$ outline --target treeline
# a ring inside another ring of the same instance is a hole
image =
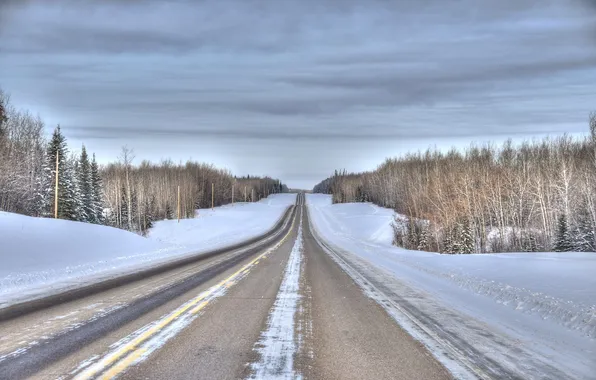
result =
[[[196,209],[214,207],[236,202],[250,202],[257,201],[274,193],[287,192],[287,187],[278,180],[267,177],[235,177],[229,171],[216,168],[210,165],[190,161],[185,164],[175,164],[171,161],[166,160],[157,165],[144,160],[137,166],[133,166],[134,155],[130,149],[124,147],[119,161],[105,166],[102,170],[105,200],[109,211],[107,216],[110,224],[125,229],[144,232],[151,227],[154,220],[178,218],[178,195],[180,199],[180,218],[194,218]]]
[[[179,165],[167,160],[157,164],[144,161],[135,166],[133,151],[125,146],[118,161],[99,167],[94,155],[89,155],[84,146],[78,154],[71,153],[60,127],[56,127],[49,142],[45,136],[45,127],[41,118],[32,116],[28,111],[18,110],[10,104],[8,96],[0,90],[0,210],[34,216],[53,217],[55,212],[56,169],[58,169],[58,218],[113,226],[145,234],[155,220],[176,218],[178,214],[178,195],[180,199],[180,218],[191,218],[195,216],[195,209],[227,204],[233,201],[257,201],[273,193],[287,192],[287,186],[278,180],[267,177],[235,177],[229,171],[218,169],[210,165],[193,162]]]
[[[398,218],[394,224],[395,243],[406,248],[451,253],[526,251],[596,251],[596,114],[590,117],[590,136],[583,138],[560,137],[552,139],[534,140],[516,144],[509,141],[499,147],[489,144],[480,146],[472,145],[463,151],[454,149],[445,153],[432,149],[398,158],[388,159],[374,171],[356,174],[338,172],[315,187],[313,191],[333,194],[333,203],[370,201],[380,206],[393,208],[406,218]]]

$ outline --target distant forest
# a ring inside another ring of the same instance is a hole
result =
[[[58,161],[58,218],[107,225],[144,234],[156,220],[177,218],[178,186],[180,187],[180,218],[191,218],[195,216],[195,209],[211,207],[212,199],[216,206],[231,203],[233,194],[236,201],[257,201],[273,193],[287,192],[287,186],[278,180],[267,177],[236,177],[226,170],[216,168],[211,165],[189,161],[185,164],[176,164],[170,161],[164,161],[158,164],[142,161],[136,166],[134,152],[125,146],[115,162],[99,166],[94,155],[89,154],[83,145],[78,152],[70,150],[59,126],[54,129],[50,140],[46,136],[46,126],[39,116],[35,117],[27,110],[20,110],[11,105],[8,95],[0,90],[0,211],[13,212],[32,216],[53,217],[56,179],[56,161]]]
[[[446,153],[433,149],[387,160],[374,171],[355,174],[337,170],[334,175],[315,186],[314,192],[332,194],[333,203],[356,202],[372,202],[380,206],[391,208],[406,218],[398,217],[394,223],[394,244],[405,248],[455,254],[522,251],[595,252],[596,245],[596,113],[589,117],[590,135],[584,138],[561,137],[527,141],[516,144],[509,141],[498,147],[492,144],[472,145],[462,150],[452,149]]]

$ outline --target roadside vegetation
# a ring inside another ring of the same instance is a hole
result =
[[[176,218],[178,214],[178,185],[180,189],[180,218],[191,218],[195,216],[195,209],[222,205],[231,203],[233,194],[236,201],[257,201],[272,193],[287,192],[287,187],[278,180],[267,177],[237,177],[228,171],[216,168],[212,165],[190,161],[184,164],[177,164],[167,159],[157,164],[143,161],[136,165],[134,152],[126,146],[122,150],[122,154],[112,162],[105,165],[99,165],[94,155],[87,152],[85,145],[78,151],[70,150],[65,137],[58,125],[48,139],[48,130],[40,117],[32,115],[30,111],[17,109],[10,103],[8,95],[0,90],[0,210],[32,216],[54,217],[56,166],[58,160],[58,218],[107,225],[144,234],[155,220]]]
[[[356,202],[372,202],[380,206],[392,208],[399,214],[394,224],[394,243],[405,248],[447,253],[471,253],[529,251],[571,251],[596,252],[596,113],[589,118],[590,136],[576,138],[565,136],[513,143],[509,141],[500,146],[490,144],[472,145],[462,150],[453,149],[443,152],[433,149],[388,159],[374,171],[356,174],[336,171],[334,175],[314,187],[313,192],[332,194],[333,203]]]

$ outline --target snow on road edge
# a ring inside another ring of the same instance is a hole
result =
[[[166,240],[164,236],[160,238],[144,238],[133,233],[110,227],[70,221],[31,217],[0,212],[0,240],[7,241],[0,253],[0,308],[60,293],[86,285],[100,282],[138,271],[161,266],[170,261],[225,248],[267,233],[283,218],[288,207],[295,203],[296,194],[277,194],[258,202],[242,205],[222,206],[199,218],[182,220],[180,224],[175,221],[163,221],[156,224],[169,224],[167,238],[185,237],[184,241]],[[251,228],[246,227],[246,220],[252,220]],[[198,240],[193,244],[191,238],[196,235]]]
[[[326,245],[349,263],[348,267],[338,262],[355,280],[369,297],[373,298],[413,336],[427,346],[436,358],[447,366],[444,360],[453,361],[450,347],[457,353],[455,357],[462,356],[473,367],[479,368],[491,378],[515,377],[519,376],[529,379],[556,378],[561,379],[590,378],[596,368],[593,359],[594,341],[572,330],[562,329],[551,321],[533,316],[516,310],[495,308],[493,299],[470,293],[441,277],[423,270],[423,263],[432,268],[443,263],[436,262],[442,256],[423,252],[406,251],[365,240],[372,228],[362,232],[341,222],[353,216],[342,207],[336,214],[325,211],[329,208],[313,206],[309,201],[308,212],[314,217],[310,220],[313,232],[318,232]],[[416,267],[409,265],[408,259],[414,262]],[[485,257],[469,256],[470,260]],[[453,374],[457,369],[447,367]],[[593,319],[580,322],[590,324]],[[462,303],[458,297],[462,297],[467,303]],[[335,216],[337,220],[326,220]]]
[[[300,296],[299,292],[303,245],[302,228],[302,217],[303,211],[301,208],[300,221],[297,237],[284,272],[284,276],[273,307],[268,318],[267,329],[263,331],[259,340],[256,344],[255,349],[260,356],[259,362],[253,363],[252,368],[254,372],[250,379],[266,380],[271,379],[300,379],[301,375],[294,372],[294,356],[299,348],[295,334],[296,315]]]

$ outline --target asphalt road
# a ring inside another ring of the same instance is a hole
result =
[[[0,379],[108,378],[139,379],[243,379],[247,378],[366,379],[450,379],[450,375],[421,345],[399,327],[383,308],[366,296],[358,286],[319,245],[311,233],[301,195],[290,225],[273,239],[248,249],[227,252],[154,276],[0,323]]]

